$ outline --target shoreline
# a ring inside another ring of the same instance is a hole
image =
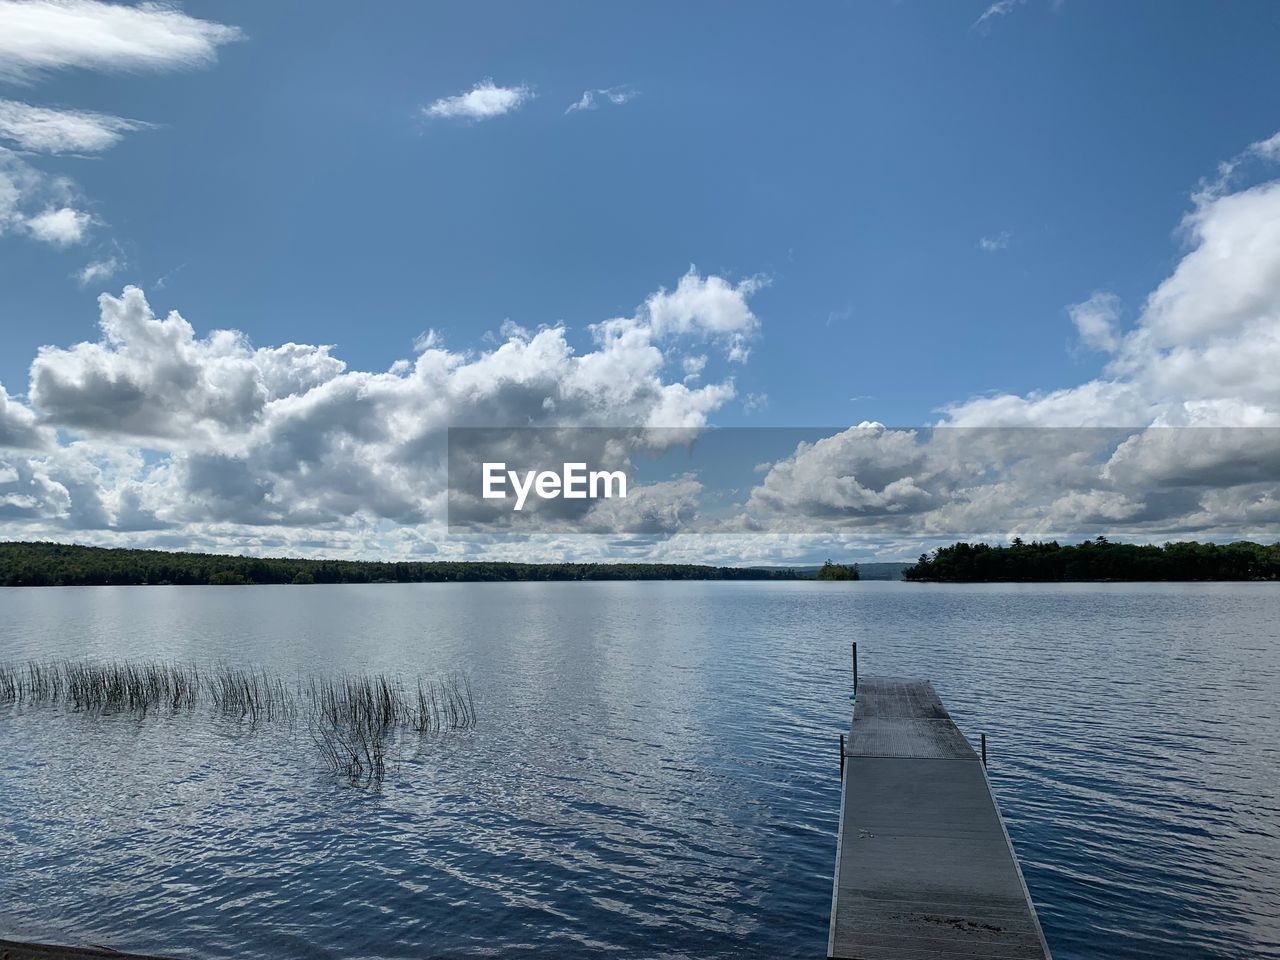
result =
[[[73,946],[35,942],[19,941],[0,938],[0,960],[169,960],[160,956],[121,952],[103,946]]]

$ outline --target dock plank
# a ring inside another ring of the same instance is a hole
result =
[[[1050,954],[980,760],[952,720],[929,682],[894,678],[864,678],[860,681],[845,764],[841,816],[828,954],[839,960],[937,960],[984,957],[1014,960],[1048,960]]]

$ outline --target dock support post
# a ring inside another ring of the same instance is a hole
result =
[[[981,758],[984,768],[987,766],[987,742],[986,733],[981,733]]]
[[[855,697],[857,692],[859,670],[858,669],[858,645],[856,641],[852,643],[852,660],[853,682],[853,686]]]
[[[842,780],[844,775],[845,757],[846,752],[845,737],[843,732],[840,736],[840,773]]]

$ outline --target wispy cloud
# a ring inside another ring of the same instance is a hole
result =
[[[1012,238],[1012,231],[1008,230],[1004,230],[993,237],[984,236],[979,239],[978,244],[979,248],[986,252],[997,252],[1008,248]]]
[[[77,152],[98,152],[114,146],[125,133],[150,127],[143,122],[90,111],[68,110],[40,107],[12,100],[0,99],[0,138],[9,141],[24,150],[52,153]]]
[[[167,5],[148,3],[137,6],[82,0],[0,0],[0,79],[26,83],[50,71],[71,67],[107,70],[142,70],[169,69],[204,65],[216,59],[218,46],[242,38],[240,29],[193,17]]]
[[[441,98],[423,108],[424,115],[434,118],[459,118],[477,121],[505,115],[518,109],[536,95],[531,88],[523,84],[513,87],[497,86],[492,79],[486,79],[465,93]]]
[[[76,273],[75,277],[80,286],[84,287],[101,280],[107,279],[115,275],[125,265],[115,256],[91,262]]]
[[[565,112],[567,114],[580,111],[596,110],[602,102],[620,106],[625,104],[638,96],[638,91],[628,85],[624,85],[608,88],[587,89],[577,101],[569,105]]]
[[[0,0],[0,82],[30,84],[58,69],[84,69],[115,71],[168,70],[196,67],[215,61],[219,46],[243,38],[239,28],[192,17],[167,4],[145,3],[135,6],[91,0]],[[27,163],[23,153],[94,153],[109,149],[127,133],[151,126],[144,122],[92,111],[40,106],[0,97],[0,233],[22,234],[59,248],[85,242],[92,227],[102,222],[83,210],[75,183],[65,176],[48,174]]]
[[[1119,348],[1121,341],[1118,325],[1121,309],[1121,301],[1114,293],[1098,292],[1085,301],[1068,307],[1068,315],[1076,327],[1083,344],[1092,349],[1113,353]]]
[[[1023,4],[1026,0],[998,0],[992,3],[973,24],[974,28],[981,28],[988,24],[991,20],[1009,15],[1017,7]]]
[[[1263,139],[1252,143],[1242,151],[1231,158],[1218,164],[1216,177],[1202,179],[1194,196],[1199,202],[1207,202],[1229,191],[1233,181],[1241,169],[1253,161],[1269,164],[1280,162],[1280,132]]]

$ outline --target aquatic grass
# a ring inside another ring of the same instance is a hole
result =
[[[416,709],[413,714],[412,725],[419,733],[472,728],[477,721],[473,694],[468,678],[455,676],[443,681],[428,681],[418,680],[416,690]]]
[[[455,678],[439,681],[417,678],[411,691],[396,677],[381,673],[372,675],[346,675],[339,677],[309,678],[307,687],[311,708],[309,727],[318,749],[331,768],[355,782],[379,780],[384,776],[388,749],[399,730],[408,729],[423,733],[473,728],[477,714],[469,680]]]
[[[35,702],[66,702],[76,710],[112,712],[131,711],[144,713],[165,706],[175,710],[195,707],[199,701],[199,672],[196,666],[161,662],[116,661],[112,662],[66,661],[43,663],[33,661],[26,666],[30,682],[28,689],[30,699]]]
[[[20,679],[15,669],[9,664],[0,662],[0,704],[16,702],[20,687]]]
[[[99,661],[69,660],[34,660],[21,664],[0,662],[0,704],[63,706],[87,715],[129,712],[145,715],[151,711],[190,712],[205,706],[217,715],[250,724],[293,720],[303,711],[310,733],[326,765],[357,783],[382,780],[390,746],[401,733],[412,731],[420,735],[473,728],[478,718],[470,682],[465,676],[437,680],[415,677],[409,686],[398,676],[385,673],[331,676],[311,675],[290,684],[261,667],[242,667],[221,663],[203,669],[195,664],[160,661]]]
[[[241,668],[219,663],[205,678],[204,687],[215,709],[223,715],[248,720],[254,725],[260,720],[292,719],[296,714],[297,706],[295,698],[280,677],[269,675],[264,668]]]

